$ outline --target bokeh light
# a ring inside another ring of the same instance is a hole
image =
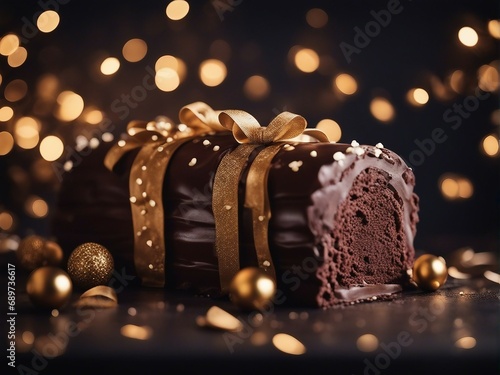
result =
[[[10,213],[6,211],[2,211],[4,212],[0,212],[0,229],[4,231],[9,231],[13,228],[14,224],[14,219],[11,213]],[[0,147],[1,149],[1,144]]]
[[[18,36],[14,34],[8,34],[1,38],[0,41],[0,55],[7,56],[8,56],[16,51],[15,50],[20,46],[20,41]]]
[[[323,119],[316,124],[316,128],[324,132],[328,137],[331,142],[337,142],[340,140],[342,133],[341,128],[337,122],[331,119]]]
[[[72,121],[79,117],[82,112],[84,108],[84,102],[83,98],[79,95],[72,91],[64,91],[57,96],[57,102],[59,106],[55,112],[55,116],[62,121]]]
[[[409,103],[415,106],[422,106],[426,104],[429,100],[429,95],[427,91],[421,88],[414,88],[410,90],[409,90],[407,94],[407,99]]]
[[[143,40],[138,38],[134,38],[127,41],[124,45],[122,49],[122,54],[125,60],[129,62],[137,62],[142,60],[146,56],[148,48],[147,43]]]
[[[40,14],[40,15],[37,20],[37,26],[40,31],[45,33],[49,33],[56,29],[59,24],[60,20],[59,14],[55,11],[51,10],[47,10]]]
[[[10,133],[6,131],[1,131],[0,134],[0,156],[2,156],[8,154],[12,149],[14,145],[14,139]]]
[[[488,65],[482,65],[478,70],[477,77],[478,75],[478,85],[481,90],[489,92],[493,92],[497,90],[500,84],[499,73],[497,67],[492,64]]]
[[[301,355],[305,353],[306,349],[304,345],[298,340],[294,337],[288,334],[283,333],[279,333],[273,336],[272,341],[273,345],[279,350],[285,353],[295,355]]]
[[[90,107],[92,108],[87,108],[83,113],[82,115],[84,119],[84,121],[90,124],[95,125],[96,125],[102,122],[104,118],[103,112],[97,109]]]
[[[174,20],[180,20],[182,19],[188,14],[189,10],[189,4],[187,1],[181,0],[173,0],[167,5],[166,10],[166,14],[169,19]]]
[[[499,143],[499,139],[494,133],[483,138],[482,143],[481,142],[483,152],[487,155],[493,157],[499,155],[499,151],[500,147]]]
[[[14,131],[15,140],[18,146],[25,149],[31,149],[37,146],[39,139],[39,134],[41,127],[41,125],[38,120],[32,117],[26,116],[18,119],[15,124]]]
[[[306,14],[306,20],[309,25],[314,28],[321,28],[325,26],[328,22],[328,14],[323,10],[318,8],[314,8],[309,10]]]
[[[314,50],[307,48],[302,48],[295,53],[294,60],[296,67],[301,71],[307,73],[312,73],[318,69],[320,60],[318,54]]]
[[[358,88],[357,82],[354,77],[348,74],[344,73],[337,75],[334,80],[334,84],[337,89],[342,93],[346,95],[350,95],[355,94]]]
[[[100,68],[102,74],[106,75],[110,75],[114,74],[119,70],[120,66],[120,62],[117,58],[113,57],[108,57],[101,63]]]
[[[210,48],[210,53],[212,57],[218,59],[222,61],[227,61],[230,59],[231,55],[231,48],[229,44],[229,43],[224,40],[220,39],[218,39],[211,43]]]
[[[155,71],[157,72],[161,69],[166,68],[170,68],[176,72],[181,83],[185,79],[187,72],[187,68],[185,62],[181,59],[177,57],[170,55],[163,55],[156,60],[155,67]]]
[[[478,42],[479,38],[477,32],[472,28],[467,26],[461,28],[458,33],[458,37],[461,43],[467,47],[471,47],[475,46]]]
[[[179,76],[175,70],[167,67],[168,68],[162,68],[157,71],[155,77],[155,82],[157,86],[161,91],[170,92],[176,89],[180,85],[180,80]]]
[[[359,350],[363,352],[374,352],[372,351],[378,350],[377,349],[379,345],[379,341],[377,337],[375,335],[371,334],[364,334],[357,338],[356,345],[358,349]]]
[[[54,161],[58,159],[62,156],[64,149],[64,145],[61,139],[56,136],[51,135],[44,138],[40,143],[40,153],[43,158],[48,161]]]
[[[23,47],[18,47],[13,53],[8,56],[7,61],[9,66],[15,68],[20,66],[26,61],[28,54],[27,50]]]
[[[13,117],[14,113],[14,112],[12,108],[8,106],[4,106],[0,108],[0,122],[6,122],[10,120]]]
[[[5,88],[4,93],[4,98],[10,102],[16,102],[22,99],[27,95],[28,87],[25,81],[21,79],[15,79],[8,83]]]
[[[26,213],[30,216],[34,218],[43,218],[48,215],[49,209],[47,202],[43,199],[35,195],[31,195],[26,201],[24,207]]]
[[[373,116],[378,120],[385,123],[392,121],[395,116],[395,110],[393,106],[388,99],[381,97],[375,97],[370,104],[370,111]]]
[[[199,73],[200,78],[203,83],[207,86],[212,87],[220,85],[225,79],[227,74],[227,69],[225,65],[222,61],[215,59],[209,59],[204,61],[200,64]]]
[[[457,93],[461,93],[463,90],[464,81],[465,75],[463,71],[461,70],[456,70],[450,75],[449,80],[449,84],[452,90],[456,92]]]
[[[256,100],[260,100],[265,98],[269,95],[270,89],[270,85],[267,79],[259,75],[255,75],[248,78],[245,82],[243,88],[245,94],[249,99]]]
[[[440,189],[443,197],[449,200],[466,199],[470,198],[473,194],[474,190],[472,182],[468,178],[461,176],[453,174],[445,174],[440,177]]]
[[[488,30],[491,36],[497,39],[500,39],[500,20],[490,20],[488,23]]]

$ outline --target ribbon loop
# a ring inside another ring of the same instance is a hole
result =
[[[196,132],[223,131],[227,129],[220,124],[218,116],[221,111],[215,111],[205,103],[201,102],[195,102],[182,107],[179,113],[179,118],[182,123],[188,126]]]

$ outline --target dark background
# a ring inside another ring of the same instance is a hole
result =
[[[421,200],[420,220],[416,241],[416,248],[435,253],[445,253],[462,246],[473,246],[478,251],[497,250],[499,242],[499,157],[486,157],[480,150],[480,142],[485,135],[499,132],[499,125],[492,120],[492,112],[499,108],[498,87],[455,131],[443,119],[443,114],[455,104],[461,104],[477,88],[477,69],[484,64],[499,63],[499,41],[487,33],[488,20],[500,18],[499,1],[401,1],[403,12],[392,16],[391,22],[358,54],[353,54],[351,64],[346,61],[339,46],[343,42],[353,44],[355,26],[363,29],[372,18],[370,12],[387,8],[387,1],[220,1],[235,5],[224,13],[221,21],[212,1],[190,1],[190,13],[180,21],[169,20],[165,14],[166,1],[73,1],[57,5],[61,21],[56,30],[48,34],[39,33],[22,44],[28,51],[28,60],[19,68],[9,68],[5,56],[0,56],[0,106],[12,105],[16,114],[8,123],[0,123],[0,130],[12,130],[15,119],[32,113],[35,100],[34,91],[38,79],[49,72],[60,80],[60,91],[71,90],[81,95],[87,104],[100,108],[117,128],[113,131],[117,137],[132,119],[151,119],[158,115],[166,115],[176,121],[178,111],[183,105],[200,100],[217,109],[242,109],[251,113],[264,125],[283,109],[303,115],[312,127],[323,118],[333,118],[342,128],[341,142],[349,143],[354,139],[363,144],[382,143],[408,160],[410,153],[417,148],[414,141],[430,137],[434,128],[442,127],[448,136],[422,164],[414,167],[417,182],[416,191]],[[0,211],[7,210],[15,216],[15,225],[6,235],[24,236],[30,233],[48,235],[60,181],[55,177],[40,183],[34,176],[33,164],[40,156],[37,148],[26,150],[15,147],[9,154],[0,157]],[[148,66],[153,67],[157,58],[166,54],[176,55],[187,63],[187,77],[174,92],[148,91],[147,97],[124,119],[119,119],[110,107],[112,102],[141,83]],[[209,46],[219,38],[230,44],[230,56],[225,62],[229,72],[223,83],[216,87],[207,87],[199,80],[198,67],[202,60],[214,57]],[[43,3],[3,0],[0,6],[0,37],[10,31],[22,36],[25,18],[31,21]],[[475,192],[470,199],[444,200],[439,188],[439,178],[446,173],[456,173],[471,180]],[[322,65],[319,71],[308,74],[299,71],[288,59],[289,50],[294,44],[312,48],[329,63]],[[63,124],[53,117],[47,115],[42,121],[41,137],[56,133],[72,148],[77,135],[89,130],[77,120],[71,124]],[[431,83],[432,75],[443,82],[456,69],[464,70],[464,91],[443,101],[434,95]],[[270,96],[260,101],[248,100],[242,89],[245,80],[255,74],[266,76],[271,86]],[[380,123],[370,114],[369,103],[376,95],[385,95],[396,109],[396,118],[389,124]],[[354,95],[340,99],[332,92],[332,78],[341,71],[351,74],[358,81],[358,90]],[[149,44],[146,57],[138,63],[127,63],[120,54],[123,44],[131,38],[141,38]],[[25,80],[29,88],[28,95],[18,103],[7,103],[2,94],[8,81],[19,78]],[[33,193],[49,202],[49,215],[42,219],[32,218],[24,212],[24,202]],[[121,62],[121,69],[111,77],[104,77],[95,71],[105,55],[117,56]],[[305,14],[315,6],[328,12],[328,24],[319,30],[307,25]],[[410,106],[406,100],[406,92],[413,87],[421,87],[429,91],[430,101],[422,107]],[[457,32],[463,26],[471,26],[479,33],[479,44],[468,49],[458,41]],[[12,167],[26,171],[21,179]]]

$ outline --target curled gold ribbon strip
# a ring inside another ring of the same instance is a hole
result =
[[[108,308],[117,306],[118,302],[117,294],[114,289],[108,286],[100,285],[92,288],[84,292],[80,297],[74,304],[74,307],[81,308]]]
[[[181,145],[199,135],[214,131],[228,131],[218,123],[218,113],[204,103],[196,102],[185,106],[179,111],[179,116],[183,124],[175,125],[168,119],[162,118],[158,121],[131,121],[127,127],[128,139],[120,141],[109,150],[103,163],[111,171],[118,161],[129,151],[140,148],[134,160],[130,171],[129,186],[130,200],[134,232],[134,262],[137,273],[143,285],[148,286],[161,287],[165,285],[165,258],[164,217],[162,190],[166,171],[171,158],[174,153]]]
[[[305,134],[309,135],[319,141],[329,142],[328,137],[318,129],[306,129],[307,123],[303,117],[289,112],[284,112],[274,118],[267,127],[262,127],[254,117],[246,112],[237,110],[225,110],[219,114],[220,123],[226,128],[232,131],[234,137],[241,145],[231,152],[225,155],[218,167],[214,181],[213,198],[213,209],[216,226],[216,245],[219,267],[219,274],[222,293],[227,293],[231,280],[240,268],[239,261],[238,205],[238,185],[241,173],[248,161],[248,157],[254,149],[262,145],[269,145],[260,151],[250,167],[246,182],[245,199],[245,207],[251,209],[252,213],[253,238],[259,267],[263,268],[276,282],[276,274],[268,243],[268,226],[271,214],[267,188],[267,182],[270,164],[273,158],[287,141]]]

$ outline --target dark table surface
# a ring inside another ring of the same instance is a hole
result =
[[[327,310],[276,306],[259,314],[242,312],[227,300],[198,297],[130,284],[117,288],[118,304],[115,308],[81,310],[70,304],[56,313],[41,310],[33,306],[25,291],[24,273],[18,269],[16,303],[16,370],[9,367],[4,356],[1,373],[38,374],[164,373],[169,374],[202,373],[311,373],[315,371],[332,374],[499,374],[500,353],[499,328],[500,285],[482,277],[465,280],[449,278],[445,286],[435,292],[406,291],[391,301],[377,301]],[[245,328],[238,333],[208,329],[197,324],[197,317],[204,315],[214,304],[240,318]],[[288,333],[304,344],[306,351],[303,355],[286,354],[273,345],[272,338],[276,333]],[[130,338],[121,334],[121,328],[128,324],[140,326],[151,336],[145,340]],[[379,343],[365,352],[358,338],[367,334],[375,335]],[[0,253],[3,271],[7,269],[8,256]],[[72,303],[79,298],[79,293],[73,292]]]

